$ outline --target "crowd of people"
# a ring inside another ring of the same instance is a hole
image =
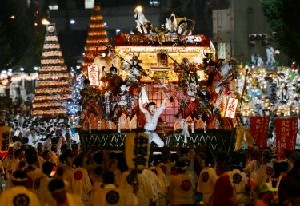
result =
[[[216,154],[205,148],[195,150],[193,147],[187,148],[179,148],[175,151],[170,151],[169,148],[161,147],[159,152],[152,152],[149,156],[148,167],[143,169],[139,168],[129,169],[124,151],[101,150],[89,148],[87,152],[81,150],[78,142],[70,132],[70,126],[66,118],[58,118],[46,119],[35,117],[29,117],[19,114],[6,117],[6,122],[10,127],[10,143],[7,155],[0,160],[1,183],[0,205],[9,206],[53,205],[60,206],[71,206],[75,205],[96,206],[116,205],[133,206],[163,206],[198,205],[221,206],[250,205],[263,206],[268,205],[284,205],[291,206],[300,205],[300,156],[298,151],[286,151],[285,156],[280,161],[270,149],[260,149],[257,145],[231,154]]]
[[[286,152],[286,159],[280,161],[272,157],[270,150],[261,150],[257,147],[250,148],[246,153],[242,152],[234,153],[230,158],[225,155],[214,155],[208,150],[180,149],[173,151],[163,150],[150,155],[148,167],[140,170],[134,169],[128,169],[123,151],[94,150],[82,151],[72,148],[59,129],[54,126],[54,130],[46,128],[46,139],[61,138],[55,146],[50,142],[41,146],[32,136],[29,141],[20,142],[9,147],[8,154],[1,161],[3,188],[1,188],[0,204],[5,206],[34,205],[86,205],[90,206],[119,205],[132,206],[136,205],[143,206],[154,205],[158,206],[173,205],[211,205],[215,206],[254,205],[260,206],[267,205],[300,205],[300,163],[297,152]],[[40,125],[36,125],[35,131]]]

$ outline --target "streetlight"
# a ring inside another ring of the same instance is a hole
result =
[[[49,22],[46,18],[43,18],[42,21],[42,25],[45,25],[46,26],[50,24],[50,20]]]

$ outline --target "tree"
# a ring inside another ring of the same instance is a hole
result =
[[[300,0],[262,0],[262,9],[270,24],[270,25],[274,32],[273,33],[274,40],[277,42],[280,47],[281,51],[287,54],[293,61],[300,62],[300,54],[298,51],[300,47],[300,22],[298,21],[300,6]]]

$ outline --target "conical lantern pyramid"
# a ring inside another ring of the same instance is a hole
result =
[[[37,116],[66,116],[67,111],[65,105],[71,91],[70,87],[71,83],[71,79],[63,58],[62,53],[56,32],[55,25],[51,24],[46,27],[46,34],[42,52],[41,67],[39,70],[37,85],[35,89],[35,96],[33,102],[33,108],[32,115]]]
[[[90,22],[86,43],[85,50],[85,54],[83,59],[82,68],[82,73],[87,76],[87,66],[93,63],[94,62],[94,58],[98,56],[102,53],[105,53],[107,49],[106,45],[110,44],[109,43],[109,40],[107,36],[107,32],[105,28],[105,24],[103,20],[103,18],[100,12],[100,6],[95,6],[93,10],[92,14],[90,18]]]

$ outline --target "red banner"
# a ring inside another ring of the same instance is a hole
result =
[[[267,140],[269,124],[269,117],[252,116],[251,118],[250,116],[250,133],[255,143],[256,144],[260,146],[262,148],[266,148],[267,146]]]
[[[275,118],[275,125],[276,143],[276,147],[277,151],[278,159],[282,159],[283,158],[284,150],[294,150],[297,136],[298,128],[298,118],[296,117],[290,117],[288,118]]]

